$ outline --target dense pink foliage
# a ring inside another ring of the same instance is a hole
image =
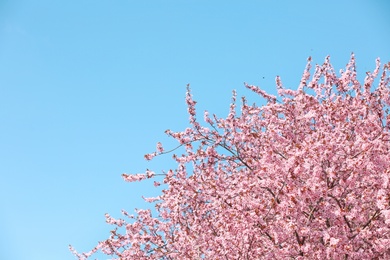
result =
[[[185,153],[172,155],[178,164],[177,168],[166,173],[163,181],[164,189],[161,196],[146,200],[155,203],[158,215],[153,217],[150,210],[139,210],[134,218],[125,213],[131,220],[116,220],[107,215],[107,222],[126,229],[122,234],[112,230],[112,235],[89,253],[78,254],[72,249],[79,259],[84,259],[98,250],[121,259],[369,259],[390,259],[390,117],[387,109],[390,104],[389,63],[380,68],[379,59],[373,73],[368,72],[362,86],[357,79],[353,54],[346,68],[338,77],[326,57],[325,64],[316,67],[310,79],[310,58],[297,90],[284,89],[278,76],[276,80],[279,99],[254,86],[245,86],[267,99],[267,104],[260,107],[250,106],[243,97],[240,113],[236,112],[235,93],[227,119],[210,117],[206,111],[204,118],[209,127],[202,127],[196,118],[195,103],[188,88],[186,99],[191,126],[182,132],[166,132],[185,148]],[[143,175],[123,175],[126,181],[135,181],[155,177],[154,172],[148,171]],[[166,153],[159,142],[156,152],[146,156],[147,159]]]

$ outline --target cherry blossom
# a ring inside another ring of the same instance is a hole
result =
[[[126,227],[122,234],[114,230],[108,239],[100,243],[88,253],[79,254],[71,247],[72,252],[80,259],[86,259],[99,250],[113,258],[126,259],[390,259],[390,127],[390,90],[389,63],[382,66],[378,58],[373,72],[367,72],[363,85],[358,82],[354,54],[345,69],[336,74],[328,56],[322,65],[316,65],[313,73],[310,57],[297,90],[284,89],[280,76],[276,78],[278,96],[271,95],[258,86],[244,85],[268,102],[260,107],[248,104],[246,98],[242,98],[241,107],[237,109],[235,91],[228,116],[224,119],[204,112],[205,127],[197,119],[196,104],[188,87],[186,98],[190,127],[181,132],[165,131],[168,135],[177,140],[179,149],[166,152],[158,142],[156,152],[145,156],[148,160],[155,156],[171,153],[178,166],[164,173],[163,179],[147,169],[145,174],[123,174],[125,181],[138,181],[149,178],[160,178],[154,184],[163,188],[161,195],[155,198],[144,198],[157,208],[154,217],[150,209],[138,210],[136,217],[123,212],[128,220],[115,220],[107,214],[107,222],[117,227]]]

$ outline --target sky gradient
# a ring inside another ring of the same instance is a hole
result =
[[[110,227],[105,222],[104,213],[121,218],[121,208],[133,213],[134,208],[149,207],[140,197],[159,194],[150,182],[124,183],[120,174],[142,172],[147,168],[159,172],[175,166],[169,154],[149,162],[144,160],[142,155],[154,151],[156,143],[161,141],[166,149],[175,145],[163,132],[167,129],[179,131],[189,126],[184,99],[186,84],[190,83],[199,114],[206,110],[219,116],[227,116],[233,88],[237,90],[239,96],[245,95],[250,103],[261,104],[262,100],[244,87],[244,82],[258,86],[275,94],[275,76],[280,75],[285,87],[296,88],[309,56],[313,57],[313,64],[322,63],[329,54],[336,71],[344,67],[353,51],[356,57],[358,73],[362,79],[367,71],[375,69],[375,58],[380,57],[383,63],[390,61],[390,2],[385,0],[307,1],[229,1],[179,0],[156,1],[104,0],[60,1],[38,0],[33,1],[3,0],[0,4],[0,179],[0,259],[57,260],[75,259],[67,249],[70,243],[79,251],[87,251],[109,236]]]

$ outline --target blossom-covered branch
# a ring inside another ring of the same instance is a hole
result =
[[[244,97],[239,113],[236,112],[235,91],[228,116],[224,118],[212,117],[206,111],[204,115],[205,127],[198,121],[194,101],[188,86],[186,98],[188,108],[190,127],[181,132],[167,131],[168,135],[178,141],[178,147],[183,147],[184,154],[175,154],[176,149],[167,152],[159,142],[156,151],[145,158],[150,159],[157,155],[172,153],[178,167],[163,174],[164,189],[159,197],[145,199],[156,206],[156,215],[152,216],[151,210],[138,210],[136,216],[129,216],[129,221],[114,219],[107,215],[107,222],[116,226],[125,227],[124,235],[115,230],[107,240],[100,243],[88,253],[80,254],[71,249],[79,259],[86,259],[99,250],[109,255],[123,259],[368,259],[390,259],[390,131],[390,92],[389,63],[381,66],[378,58],[374,72],[368,73],[362,85],[358,82],[354,55],[338,76],[327,57],[322,65],[316,65],[312,75],[310,57],[297,90],[285,89],[279,76],[275,79],[280,100],[258,87],[246,84],[245,86],[267,100],[264,106],[248,106]],[[149,178],[156,178],[156,174],[149,170],[144,174],[123,174],[126,181],[137,181]]]

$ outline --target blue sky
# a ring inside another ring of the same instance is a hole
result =
[[[169,155],[147,163],[143,158],[144,154],[154,151],[156,142],[161,140],[168,148],[175,144],[164,135],[165,129],[182,130],[189,125],[184,101],[186,84],[190,83],[200,112],[206,109],[220,116],[226,116],[233,88],[251,102],[262,103],[259,98],[244,88],[243,81],[275,93],[274,77],[280,75],[286,87],[296,88],[308,56],[312,56],[314,63],[322,63],[328,53],[337,71],[348,63],[351,51],[356,54],[358,72],[363,77],[365,72],[374,68],[376,56],[384,62],[390,61],[390,3],[384,0],[362,1],[226,1],[182,0],[173,1],[77,0],[60,1],[38,0],[33,1],[1,0],[0,5],[0,227],[0,259],[58,260],[75,259],[68,251],[68,243],[80,251],[88,251],[100,240],[107,238],[111,227],[105,224],[105,212],[119,218],[121,209],[132,212],[134,208],[148,207],[140,196],[159,194],[151,183],[124,183],[121,173],[137,173],[149,168],[157,172],[174,166]]]

